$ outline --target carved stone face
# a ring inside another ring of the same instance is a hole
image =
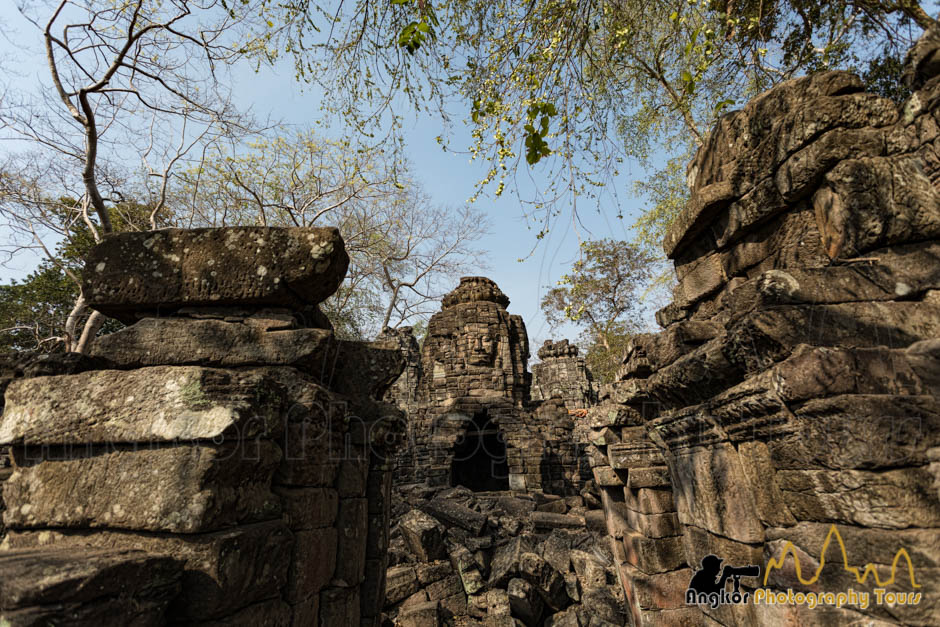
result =
[[[487,324],[470,324],[464,325],[464,334],[458,341],[459,352],[464,361],[468,366],[491,367],[495,365],[498,342],[498,338],[493,336]]]

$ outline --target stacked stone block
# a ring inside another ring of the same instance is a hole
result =
[[[310,313],[342,280],[348,260],[336,229],[234,228],[113,235],[93,250],[87,264],[85,292],[94,308],[135,324],[95,341],[92,358],[108,364],[74,374],[17,378],[9,385],[0,426],[0,441],[11,446],[15,472],[3,486],[8,530],[0,557],[0,569],[18,565],[27,578],[17,583],[27,591],[5,599],[9,584],[0,583],[0,613],[13,624],[40,611],[42,579],[30,578],[24,563],[88,558],[87,578],[122,569],[136,574],[130,586],[176,588],[148,606],[144,618],[118,613],[111,624],[163,624],[378,625],[384,600],[390,467],[384,452],[396,443],[400,420],[391,408],[374,402],[401,371],[401,358],[390,348],[336,341],[329,329],[308,327],[320,318]],[[91,585],[75,570],[62,589]],[[130,607],[123,590],[111,607]],[[90,615],[94,607],[80,604],[76,612]],[[150,580],[141,564],[154,568]]]
[[[755,98],[741,110],[723,116],[690,166],[691,200],[667,235],[664,246],[675,265],[678,282],[673,303],[657,313],[663,332],[634,337],[616,383],[588,416],[599,420],[592,460],[598,484],[625,484],[625,506],[604,502],[612,537],[617,538],[618,510],[629,512],[624,526],[637,551],[628,548],[621,578],[638,624],[690,624],[691,615],[725,625],[891,623],[926,625],[936,621],[940,564],[929,540],[940,533],[937,463],[940,427],[940,242],[940,76],[935,62],[940,44],[936,31],[925,37],[908,59],[915,92],[900,106],[864,91],[858,78],[845,72],[827,72],[789,81]],[[681,596],[706,555],[717,555],[730,565],[761,565],[761,577],[742,580],[743,590],[870,592],[870,605],[830,606],[738,604],[687,606]],[[874,602],[879,580],[889,592],[922,592],[918,605]],[[836,539],[823,556],[825,538],[838,532],[850,565],[877,571],[863,583],[844,567]],[[891,566],[901,548],[910,555],[917,589],[903,560],[890,584]],[[825,562],[817,582],[807,586],[797,575],[793,553],[801,559],[804,581]],[[675,541],[642,541],[667,530]],[[767,571],[768,563],[787,554],[783,567]],[[633,477],[650,487],[630,488]]]
[[[569,409],[585,409],[596,403],[597,390],[590,372],[587,368],[583,358],[578,357],[578,347],[570,344],[566,339],[556,342],[547,339],[537,354],[541,362],[532,365],[532,386],[531,397],[533,401],[547,400],[553,398],[561,398]]]
[[[386,327],[377,336],[376,341],[390,343],[398,347],[401,353],[405,363],[403,372],[386,394],[384,400],[395,405],[404,410],[413,405],[417,399],[418,385],[422,377],[420,348],[413,332],[413,327],[405,326],[406,327],[394,328]]]

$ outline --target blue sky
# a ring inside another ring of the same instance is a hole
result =
[[[509,192],[497,200],[482,194],[476,202],[479,208],[489,216],[492,226],[490,234],[478,244],[487,252],[481,268],[473,273],[491,277],[511,299],[510,312],[522,315],[528,328],[533,355],[543,340],[553,336],[574,338],[578,330],[568,327],[552,333],[539,309],[540,298],[568,269],[577,256],[578,238],[593,239],[608,237],[622,239],[631,238],[630,228],[643,205],[630,191],[632,179],[643,173],[626,167],[612,189],[620,203],[608,192],[599,213],[595,201],[584,201],[579,207],[579,225],[572,224],[569,207],[564,209],[553,230],[523,262],[518,259],[527,256],[535,244],[537,228],[528,228],[517,200]],[[453,206],[463,204],[473,195],[475,184],[485,173],[484,163],[470,163],[468,155],[444,152],[434,138],[445,131],[439,119],[424,114],[416,118],[412,115],[406,122],[408,142],[407,155],[417,179],[435,202]],[[291,65],[284,63],[273,69],[263,68],[258,74],[247,66],[236,70],[234,89],[257,114],[300,126],[311,126],[320,116],[318,92],[310,86],[301,86],[294,79]],[[9,0],[0,0],[9,36],[18,43],[29,41],[29,49],[21,45],[14,48],[0,37],[0,54],[9,60],[15,55],[20,84],[34,86],[48,75],[42,60],[39,33],[20,18]],[[0,268],[0,283],[24,276],[36,263],[36,258],[24,255]],[[469,135],[461,121],[456,121],[450,143],[456,150],[469,146]],[[544,169],[537,166],[532,173],[535,180],[544,184]],[[623,213],[624,219],[617,219],[618,208]],[[0,143],[0,150],[10,149]]]

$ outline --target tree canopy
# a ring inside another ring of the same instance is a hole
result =
[[[595,377],[602,382],[610,382],[618,369],[626,341],[634,334],[642,330],[640,299],[655,272],[655,258],[645,249],[629,242],[609,239],[582,242],[580,259],[573,264],[571,272],[563,276],[556,287],[548,291],[541,302],[541,307],[549,323],[555,326],[570,320],[582,329],[581,344],[587,347],[586,359]]]
[[[528,165],[543,164],[547,186],[523,201],[542,218],[541,236],[559,210],[577,207],[578,198],[593,197],[631,159],[648,169],[638,192],[657,192],[648,197],[651,207],[640,226],[640,240],[656,244],[686,192],[673,181],[682,180],[684,164],[722,111],[787,78],[823,69],[840,68],[858,71],[873,87],[894,90],[904,52],[922,29],[934,21],[920,2],[885,0],[668,0],[664,2],[589,0],[410,0],[325,2],[294,0],[286,3],[262,0],[262,14],[273,26],[263,36],[266,55],[292,54],[299,77],[322,86],[330,109],[367,135],[386,132],[408,106],[439,112],[445,122],[462,118],[471,129],[470,156],[489,163],[479,187],[500,195],[508,185],[516,191]]]

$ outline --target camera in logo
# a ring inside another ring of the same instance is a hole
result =
[[[686,594],[686,603],[690,605],[707,605],[714,609],[721,605],[742,604],[747,603],[751,593],[740,589],[740,581],[742,577],[759,577],[761,572],[760,567],[756,565],[736,566],[727,565],[722,568],[723,560],[715,555],[707,555],[702,559],[701,566],[692,576]],[[733,585],[731,593],[726,588],[729,579]]]

